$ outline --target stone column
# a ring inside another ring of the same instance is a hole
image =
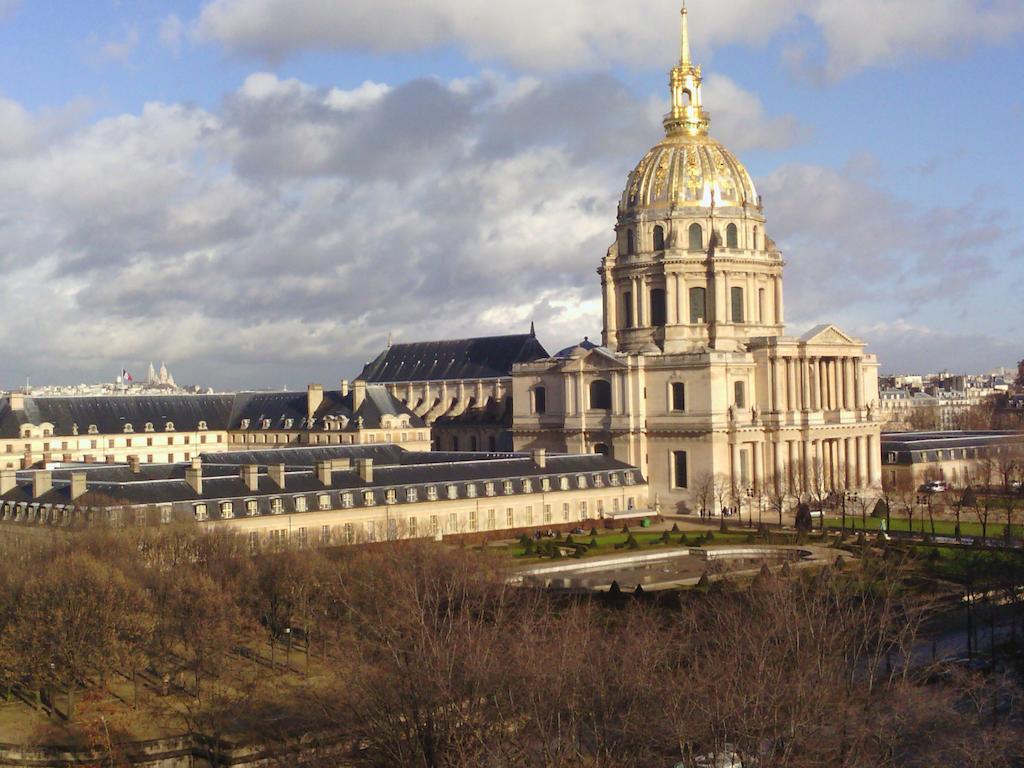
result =
[[[633,321],[632,326],[634,328],[639,328],[641,325],[641,319],[639,314],[640,310],[640,300],[638,288],[638,280],[635,278],[631,278],[631,294],[632,316]]]
[[[799,473],[799,450],[797,441],[787,441],[788,455],[788,464],[787,479],[791,493],[796,487],[797,480]]]
[[[680,275],[675,275],[676,289],[677,323],[682,324],[689,322],[689,314],[687,288]]]
[[[666,305],[667,324],[671,326],[678,324],[678,275],[668,275],[666,278],[666,295],[665,299]]]
[[[717,271],[714,275],[714,300],[715,304],[714,311],[714,318],[716,323],[724,325],[727,321],[726,317],[727,301],[725,279],[724,275]]]
[[[810,379],[810,365],[809,360],[805,359],[800,361],[801,378],[802,382],[803,398],[802,408],[807,411],[813,410],[813,402]]]
[[[863,372],[862,358],[853,358],[853,366],[855,405],[856,409],[860,410],[865,407],[863,400],[863,385],[862,370]]]
[[[855,409],[854,384],[854,375],[853,373],[854,367],[852,358],[846,357],[844,360],[844,369],[845,373],[844,380],[844,387],[845,409],[851,411]]]
[[[783,445],[780,441],[771,443],[774,459],[774,476],[773,481],[776,492],[780,494],[784,486],[784,478]]]
[[[638,291],[640,315],[643,321],[637,324],[641,327],[646,327],[651,325],[650,310],[650,299],[647,281],[643,276],[638,279]]]
[[[733,443],[731,446],[732,461],[731,474],[733,487],[738,489],[741,488],[742,477],[741,476],[741,464],[740,451],[741,447],[739,443]]]
[[[758,489],[762,488],[764,479],[763,452],[763,444],[755,441],[752,445],[752,455],[754,487]]]
[[[774,278],[775,299],[776,321],[777,325],[784,325],[784,315],[783,294],[781,278]]]
[[[848,487],[847,480],[847,464],[846,441],[843,437],[836,440],[837,454],[837,481],[844,489]]]
[[[870,468],[869,485],[878,487],[881,483],[881,459],[880,448],[877,436],[871,435],[867,438],[868,462]]]
[[[772,393],[772,408],[773,412],[779,412],[782,410],[781,405],[781,387],[780,376],[781,374],[779,358],[771,358],[770,365],[770,370]]]
[[[864,436],[856,438],[858,460],[857,464],[858,472],[858,487],[863,489],[869,485],[868,481],[869,469],[867,462],[867,440]]]
[[[614,346],[613,339],[615,334],[618,330],[617,303],[614,282],[608,273],[602,273],[605,328],[606,334],[609,338],[605,341]]]
[[[810,488],[813,475],[812,469],[813,455],[813,443],[808,439],[804,439],[802,446],[802,459],[801,463],[802,473],[802,482],[804,490]]]

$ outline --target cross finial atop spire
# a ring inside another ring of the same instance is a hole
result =
[[[684,65],[691,65],[691,55],[688,22],[688,11],[685,0],[684,0],[681,12],[682,21],[681,34],[681,49],[680,62]]]

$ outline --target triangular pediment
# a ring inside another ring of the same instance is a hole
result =
[[[816,327],[801,337],[801,341],[809,345],[859,345],[862,343],[845,333],[835,326],[830,324],[824,324]]]
[[[607,370],[611,368],[623,369],[627,367],[624,361],[604,347],[598,347],[588,351],[586,355],[582,358],[585,368],[592,370]]]

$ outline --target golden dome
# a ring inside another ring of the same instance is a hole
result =
[[[631,216],[645,209],[695,208],[759,206],[758,197],[749,173],[731,152],[708,135],[710,116],[702,106],[702,70],[691,61],[687,8],[684,4],[682,11],[682,32],[679,64],[670,72],[671,111],[664,118],[666,138],[649,152],[630,175],[620,208],[620,216]]]
[[[620,208],[623,214],[634,214],[643,209],[666,209],[674,207],[741,207],[745,205],[756,206],[758,202],[757,193],[749,173],[733,154],[717,141],[707,136],[672,135],[649,151],[630,175]]]

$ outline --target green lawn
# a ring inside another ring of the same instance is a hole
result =
[[[847,515],[845,529],[853,531],[865,530],[869,532],[876,532],[881,530],[882,519],[868,517],[865,526],[860,516]],[[961,536],[978,537],[982,535],[982,525],[972,516],[963,516],[961,523]],[[987,533],[989,537],[1001,537],[1005,532],[1005,517],[994,515],[989,518]],[[935,535],[950,536],[955,535],[955,521],[935,520]],[[926,516],[913,518],[913,532],[930,534],[932,530],[930,521]],[[906,518],[891,517],[889,531],[910,532],[910,521]],[[825,520],[826,527],[840,528],[841,517],[830,517]],[[1024,537],[1024,527],[1015,524],[1012,529],[1014,537]]]

